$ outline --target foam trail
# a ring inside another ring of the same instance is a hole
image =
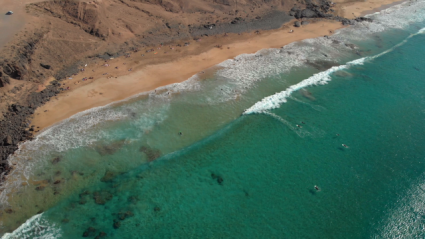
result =
[[[324,107],[319,105],[310,104],[306,102],[303,101],[291,96],[290,99],[300,103],[308,106],[315,110],[320,112],[323,111],[328,110]]]
[[[278,108],[281,104],[286,102],[288,97],[294,92],[308,86],[315,85],[321,85],[325,84],[331,80],[330,74],[340,70],[345,69],[352,65],[358,65],[362,64],[366,58],[362,58],[357,60],[349,62],[345,65],[335,66],[323,72],[317,73],[305,80],[304,80],[297,84],[291,86],[286,90],[267,97],[258,102],[251,107],[246,110],[243,114],[263,113],[267,110]]]
[[[295,132],[299,137],[304,138],[306,136],[311,135],[310,133],[305,130],[300,131],[297,127],[293,126],[291,123],[279,116],[273,113],[265,111],[263,114],[270,116],[275,119],[279,121],[285,125],[291,130]]]
[[[371,60],[379,57],[386,54],[403,45],[411,38],[417,35],[425,33],[425,28],[422,28],[416,33],[410,35],[404,40],[398,44],[391,48],[383,52],[373,56],[361,58],[356,60],[351,61],[343,65],[331,67],[331,68],[325,71],[317,73],[310,77],[304,80],[297,84],[291,86],[285,90],[270,96],[264,98],[260,101],[256,103],[251,107],[245,110],[243,114],[265,113],[265,111],[277,108],[279,108],[282,103],[286,103],[289,96],[294,92],[306,87],[313,85],[323,85],[328,83],[331,79],[330,75],[335,72],[340,70],[347,69],[352,66],[357,65],[363,65],[365,61]]]
[[[40,239],[49,239],[58,238],[62,237],[61,231],[55,224],[51,225],[48,221],[42,218],[42,214],[37,214],[29,219],[17,229],[11,233],[7,233],[3,235],[2,239],[31,239],[35,238]]]

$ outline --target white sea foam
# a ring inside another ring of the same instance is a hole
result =
[[[412,3],[404,3],[375,14],[368,16],[375,20],[371,23],[365,22],[337,31],[330,39],[324,38],[309,39],[299,42],[292,43],[280,49],[266,49],[253,54],[245,54],[238,56],[234,59],[228,60],[218,65],[221,69],[216,72],[216,80],[223,83],[214,85],[213,89],[198,98],[211,105],[232,100],[256,86],[261,79],[291,71],[295,67],[304,66],[307,61],[331,63],[336,59],[340,59],[352,54],[352,49],[345,44],[354,39],[368,38],[371,34],[393,28],[402,28],[414,22],[425,21],[425,14],[405,14],[411,12],[423,10],[425,6],[425,1]],[[16,180],[8,180],[1,186],[0,203],[7,204],[7,194],[22,186],[22,181],[29,179],[35,168],[41,168],[51,159],[49,155],[53,152],[60,152],[89,145],[99,141],[108,141],[116,132],[112,130],[97,130],[101,128],[105,129],[110,121],[131,121],[132,125],[137,127],[137,131],[142,133],[151,129],[158,123],[167,119],[172,95],[187,92],[201,91],[209,83],[200,81],[196,75],[185,82],[169,85],[147,93],[148,100],[134,102],[119,106],[115,103],[107,106],[94,108],[77,114],[51,127],[38,135],[35,140],[23,143],[13,157],[9,157],[9,162],[14,165],[15,170],[7,178],[16,178]],[[289,88],[285,91],[266,98],[249,109],[244,113],[254,113],[277,107],[294,91],[307,86],[317,84],[326,84],[330,79],[332,72],[347,68],[351,64],[362,64],[367,58],[363,58],[341,66],[335,67],[314,76]],[[421,34],[425,31],[421,29]]]
[[[49,239],[60,238],[62,235],[60,227],[54,224],[50,224],[47,220],[42,217],[43,214],[37,214],[29,219],[17,229],[11,233],[7,233],[3,235],[2,239]]]
[[[14,170],[7,176],[8,179],[1,186],[0,203],[7,205],[8,194],[13,191],[16,192],[18,188],[22,188],[22,182],[28,182],[28,180],[38,168],[42,168],[50,164],[53,155],[75,148],[91,145],[100,141],[107,142],[116,138],[116,135],[120,135],[120,128],[114,128],[108,125],[111,122],[129,121],[136,130],[134,132],[141,132],[135,138],[140,138],[143,133],[150,130],[167,118],[172,94],[190,91],[200,90],[200,86],[198,82],[198,78],[196,75],[185,82],[161,87],[154,91],[140,94],[119,102],[115,102],[109,105],[93,108],[76,114],[41,132],[34,140],[25,142],[19,145],[19,149],[15,153],[8,158],[9,164],[13,165]],[[143,95],[148,95],[148,100],[131,102],[132,99]],[[122,101],[128,101],[127,104],[122,105]]]
[[[416,35],[425,33],[425,28],[422,28],[416,33],[410,35],[405,39],[401,42],[393,47],[383,52],[373,56],[366,57],[351,61],[343,65],[331,67],[331,68],[325,71],[317,73],[310,77],[304,80],[297,84],[291,86],[285,90],[270,96],[264,98],[260,101],[256,103],[251,107],[245,110],[243,114],[263,113],[267,111],[272,109],[279,108],[281,104],[287,102],[287,98],[294,92],[306,87],[314,85],[323,85],[328,83],[331,79],[331,74],[338,71],[346,69],[354,65],[361,65],[365,62],[379,57],[390,52],[406,43],[409,39]]]
[[[291,86],[286,90],[267,97],[258,102],[251,107],[245,110],[244,114],[262,113],[268,110],[274,109],[280,107],[281,104],[286,102],[288,97],[294,92],[305,87],[313,85],[321,85],[325,84],[331,80],[330,74],[343,69],[347,69],[349,66],[363,64],[365,57],[357,60],[349,62],[345,65],[331,67],[331,68],[325,71],[315,74],[307,79],[302,81],[299,83]]]

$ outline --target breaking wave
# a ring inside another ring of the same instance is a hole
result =
[[[306,87],[314,85],[322,85],[326,84],[331,81],[331,77],[332,73],[342,70],[347,69],[352,66],[357,65],[362,65],[365,61],[369,61],[379,57],[392,51],[400,46],[404,44],[412,37],[416,35],[425,33],[425,28],[421,28],[417,33],[409,35],[406,39],[401,42],[393,47],[379,54],[373,56],[361,58],[356,60],[351,61],[343,65],[331,67],[331,68],[325,71],[317,73],[310,77],[304,80],[297,84],[291,86],[285,90],[270,96],[263,98],[263,99],[244,111],[244,114],[263,113],[268,110],[279,108],[281,104],[287,102],[287,98],[294,92]]]
[[[17,229],[11,233],[7,233],[3,235],[2,239],[50,239],[59,238],[62,236],[60,228],[54,224],[52,225],[45,219],[41,218],[43,214],[37,214],[28,220]]]

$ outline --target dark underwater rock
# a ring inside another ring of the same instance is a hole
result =
[[[152,148],[148,146],[142,146],[140,149],[140,151],[144,153],[146,156],[149,162],[153,161],[161,156],[161,151],[157,149]]]
[[[91,237],[95,236],[96,233],[96,229],[92,227],[90,227],[84,231],[83,236],[84,237]]]

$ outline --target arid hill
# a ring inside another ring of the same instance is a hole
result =
[[[168,43],[183,44],[201,37],[230,33],[275,29],[293,18],[328,18],[350,23],[350,20],[337,17],[330,1],[324,0],[179,0],[98,0],[94,1],[72,0],[55,0],[27,4],[24,9],[31,20],[4,46],[0,50],[0,171],[8,171],[7,157],[17,149],[17,143],[31,138],[33,129],[28,119],[36,108],[60,93],[61,80],[77,72],[82,63],[95,59],[105,59],[121,56],[128,52]]]

